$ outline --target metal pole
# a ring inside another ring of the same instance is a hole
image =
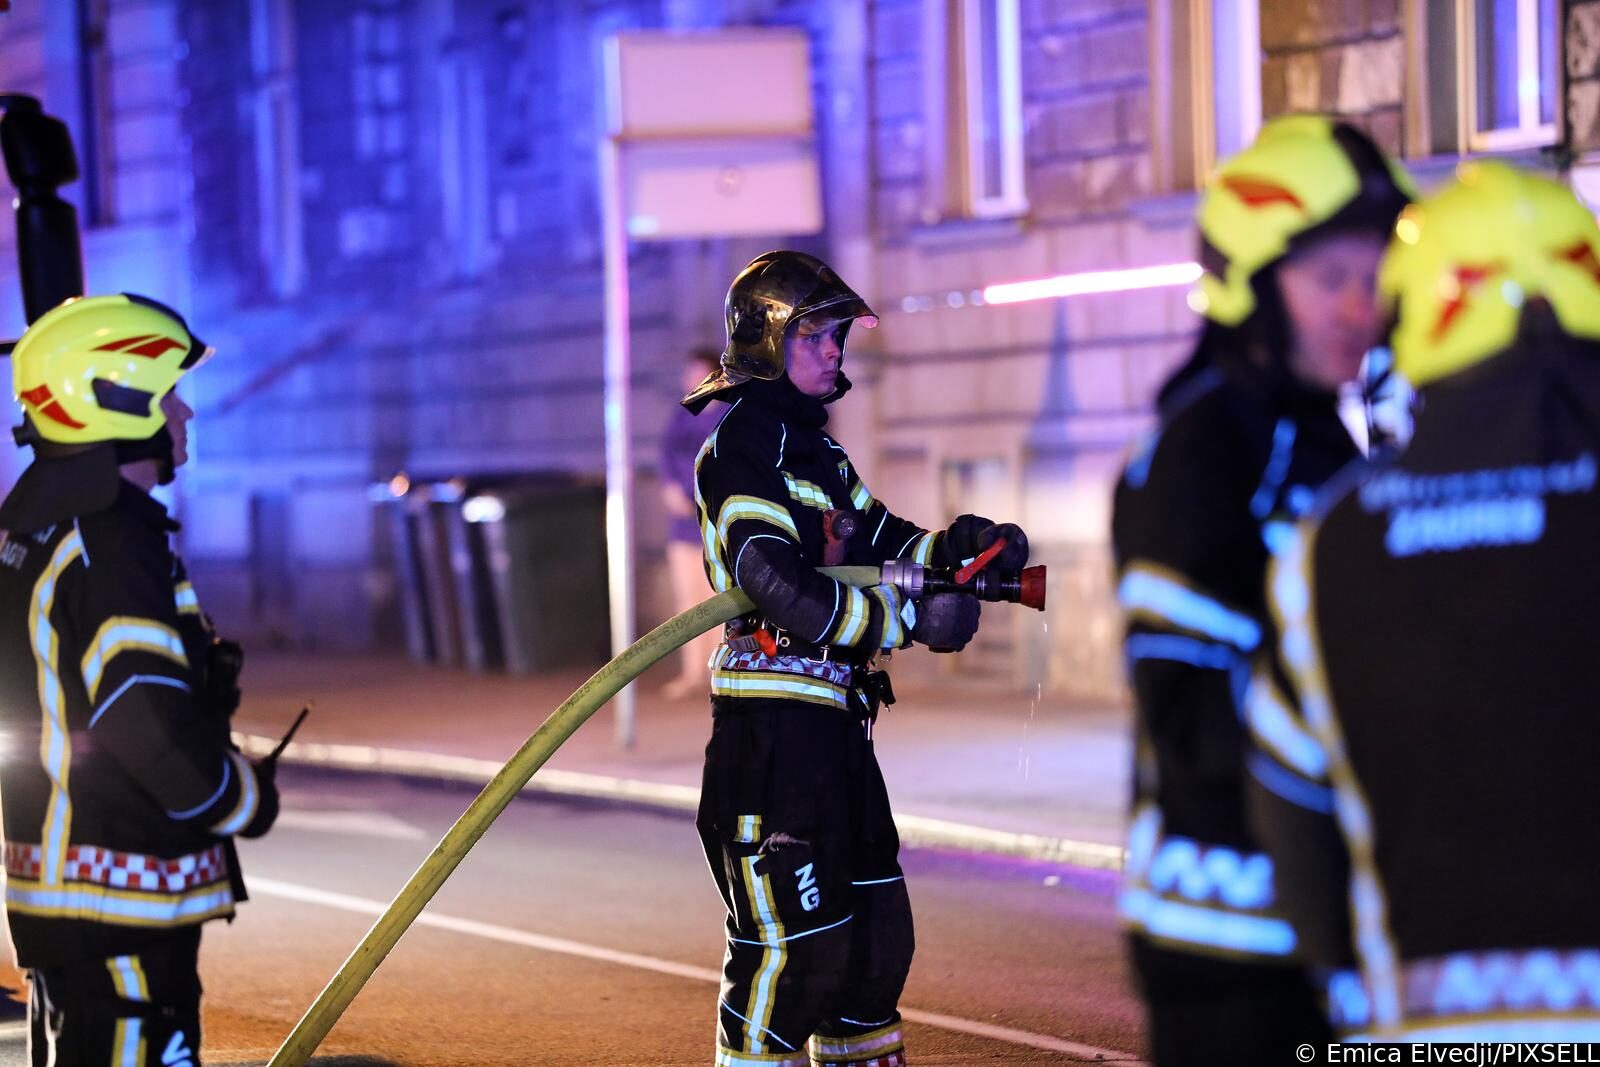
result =
[[[607,136],[599,143],[605,290],[604,414],[606,449],[606,525],[612,655],[620,655],[634,642],[634,596],[632,537],[633,489],[629,291],[621,147],[614,136]],[[635,688],[630,684],[619,691],[615,698],[615,743],[621,748],[631,748],[636,740]]]

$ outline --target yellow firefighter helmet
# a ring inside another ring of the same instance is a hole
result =
[[[1564,332],[1575,337],[1600,341],[1600,230],[1592,213],[1561,183],[1495,161],[1462,164],[1455,180],[1439,192],[1405,210],[1380,270],[1379,289],[1396,321],[1391,340],[1397,368],[1413,385],[1421,386],[1471,366],[1511,346],[1519,334],[1524,305],[1536,297],[1548,303]]]
[[[1288,254],[1292,247],[1322,233],[1350,229],[1370,229],[1387,232],[1413,192],[1409,177],[1359,130],[1319,115],[1295,114],[1267,121],[1252,145],[1222,163],[1206,187],[1197,216],[1201,237],[1202,276],[1190,304],[1211,320],[1225,326],[1240,326],[1257,308],[1253,284],[1256,275]]]
[[[110,441],[142,441],[152,437],[167,423],[158,403],[182,375],[210,357],[212,350],[192,335],[181,315],[156,301],[129,294],[72,298],[38,318],[18,341],[12,356],[14,393],[33,431],[46,441],[70,446]]]

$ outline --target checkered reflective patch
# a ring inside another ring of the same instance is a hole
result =
[[[851,666],[834,661],[813,660],[798,656],[768,656],[759,651],[745,652],[730,651],[722,662],[716,665],[716,669],[724,671],[771,671],[795,674],[810,677],[848,688],[851,683]]]
[[[219,844],[201,852],[172,858],[161,858],[133,853],[119,852],[97,846],[75,845],[67,849],[63,865],[63,880],[140,891],[178,893],[225,881],[228,877],[224,850]],[[40,880],[43,864],[43,847],[36,844],[7,842],[4,849],[6,873],[11,877],[35,881]]]

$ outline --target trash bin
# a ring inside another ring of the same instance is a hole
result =
[[[464,644],[453,547],[460,537],[454,530],[459,524],[460,487],[445,483],[414,483],[403,473],[369,488],[369,498],[388,513],[409,656],[414,660],[454,666],[470,661]]]
[[[462,509],[474,534],[473,544],[482,574],[492,592],[502,663],[512,673],[536,672],[560,667],[601,665],[608,658],[610,640],[604,484],[561,478],[527,478],[475,484]]]
[[[371,487],[371,499],[389,511],[409,654],[415,661],[521,673],[603,663],[610,651],[603,484],[554,474],[422,482],[399,476]]]

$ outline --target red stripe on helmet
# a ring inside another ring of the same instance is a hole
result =
[[[1463,265],[1456,268],[1453,273],[1457,284],[1456,294],[1442,309],[1431,333],[1430,341],[1436,343],[1451,329],[1459,315],[1465,308],[1472,290],[1491,276],[1504,270],[1504,263],[1494,263],[1479,266]]]
[[[63,425],[75,429],[83,429],[86,425],[72,418],[53,397],[47,385],[42,385],[34,389],[22,392],[22,399],[42,414]]]
[[[1593,248],[1587,240],[1580,240],[1570,248],[1557,253],[1558,257],[1572,263],[1589,274],[1598,285],[1600,285],[1600,261]]]
[[[1289,189],[1277,183],[1262,179],[1239,175],[1228,175],[1219,179],[1220,184],[1234,194],[1248,207],[1255,209],[1277,203],[1286,204],[1304,212],[1305,206],[1299,197]]]
[[[142,341],[149,340],[157,335],[147,334],[113,341],[97,347],[93,351],[119,351],[126,347]]]
[[[52,401],[40,409],[43,413],[55,421],[74,429],[84,429],[85,425],[69,416],[58,402]]]
[[[135,347],[127,350],[128,354],[141,356],[154,359],[169,351],[175,349],[186,348],[187,346],[177,341],[161,336]]]

